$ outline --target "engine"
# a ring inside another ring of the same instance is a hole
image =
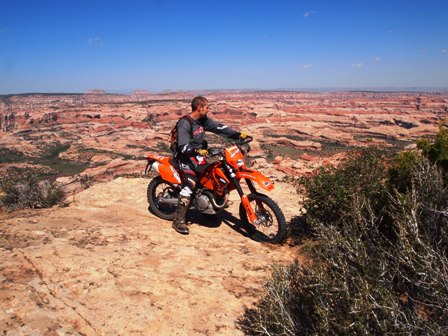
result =
[[[228,194],[225,194],[225,196],[217,202],[213,195],[210,191],[202,189],[196,196],[195,201],[195,205],[197,209],[203,213],[208,214],[215,214],[226,207],[228,199]]]
[[[204,194],[199,195],[201,196],[196,197],[196,201],[197,209],[206,214],[216,214],[216,211],[215,211],[211,202],[209,196],[208,196]]]

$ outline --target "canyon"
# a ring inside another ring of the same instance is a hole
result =
[[[190,112],[190,101],[197,93],[206,96],[210,102],[211,117],[234,128],[248,133],[256,139],[252,144],[251,161],[256,168],[261,167],[273,178],[279,180],[309,174],[318,167],[330,163],[337,163],[349,150],[370,145],[375,145],[393,149],[403,149],[413,145],[416,139],[434,136],[440,121],[448,113],[448,92],[327,92],[254,91],[168,92],[155,94],[139,90],[129,95],[107,94],[99,89],[87,94],[32,94],[0,96],[0,153],[3,158],[0,162],[0,172],[13,166],[20,167],[35,166],[59,177],[59,181],[74,191],[80,190],[82,181],[100,182],[128,174],[141,174],[145,166],[144,161],[147,154],[153,152],[169,154],[167,143],[169,131],[179,117]],[[220,141],[211,135],[211,143]]]
[[[213,220],[192,212],[189,217],[191,235],[183,236],[176,233],[169,222],[159,219],[148,211],[146,188],[154,172],[145,176],[146,156],[150,153],[169,155],[167,134],[180,116],[189,113],[191,100],[197,93],[206,96],[210,103],[211,117],[255,137],[248,158],[251,166],[269,176],[275,183],[275,189],[269,195],[281,206],[290,229],[301,222],[301,199],[294,184],[296,179],[311,174],[319,167],[338,163],[355,149],[373,145],[395,150],[414,148],[416,139],[433,137],[448,111],[448,92],[362,92],[222,91],[153,93],[138,91],[128,95],[110,94],[99,90],[86,94],[29,94],[0,96],[0,178],[8,178],[9,174],[33,170],[62,185],[68,194],[62,205],[46,209],[29,209],[10,212],[0,208],[0,331],[5,335],[243,335],[235,323],[247,307],[251,307],[265,292],[263,285],[274,265],[284,265],[296,260],[302,262],[301,245],[289,241],[280,245],[263,244],[251,240],[239,226],[237,195],[231,196],[229,208]],[[221,146],[223,139],[210,134],[209,146]]]

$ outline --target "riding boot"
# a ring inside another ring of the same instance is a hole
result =
[[[179,195],[178,201],[178,205],[176,211],[174,215],[172,227],[178,232],[182,234],[189,234],[189,230],[185,218],[189,203],[190,203],[190,198],[188,197],[183,196]]]

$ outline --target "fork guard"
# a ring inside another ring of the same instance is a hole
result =
[[[237,179],[248,179],[257,182],[259,186],[266,190],[271,191],[275,188],[274,183],[267,177],[261,173],[257,171],[247,168],[243,169],[245,170],[241,170],[237,171],[236,176]]]

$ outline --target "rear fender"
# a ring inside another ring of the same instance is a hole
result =
[[[257,171],[250,169],[247,168],[240,170],[236,173],[236,177],[239,179],[248,179],[257,182],[259,186],[266,190],[270,191],[274,189],[274,183],[267,177],[261,173]]]
[[[169,161],[171,160],[167,157],[156,155],[150,155],[146,158],[148,162],[145,171],[145,173],[149,172],[152,169],[156,171],[165,181],[175,184],[181,184],[181,179],[179,174]]]

